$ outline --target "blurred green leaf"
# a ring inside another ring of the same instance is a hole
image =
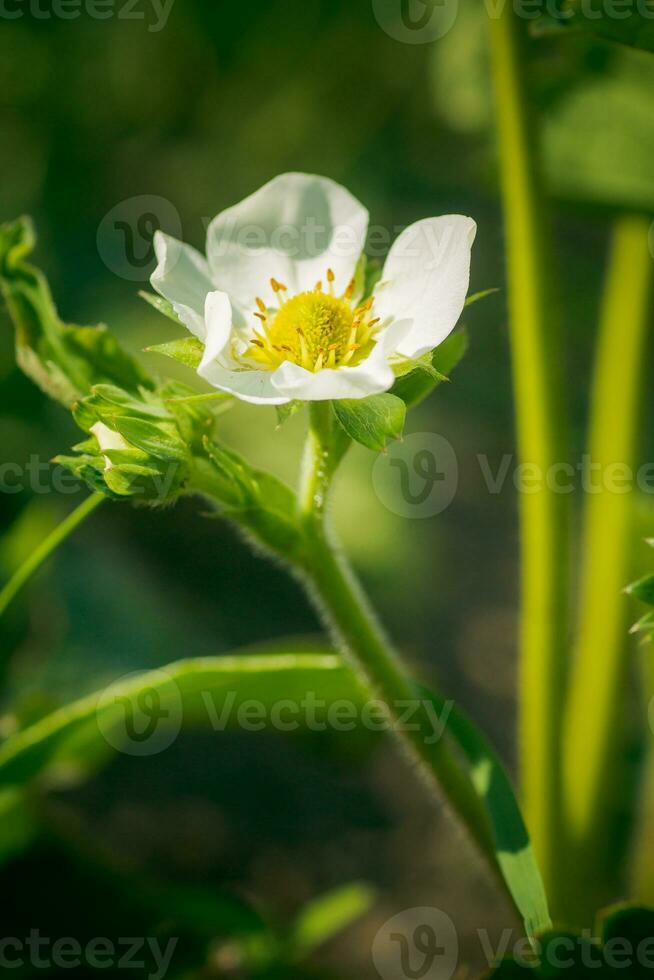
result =
[[[28,795],[18,788],[9,787],[0,791],[0,865],[14,858],[29,847],[38,832],[38,823],[35,817]]]
[[[337,400],[333,402],[334,411],[341,426],[350,438],[373,451],[383,451],[389,442],[401,438],[406,416],[406,407],[402,399],[393,394],[385,393],[362,399]]]
[[[305,905],[295,922],[290,937],[290,947],[295,957],[300,958],[307,955],[366,913],[372,905],[376,896],[375,891],[367,884],[360,882],[353,882],[322,895]]]
[[[608,46],[594,40],[592,32],[603,19],[585,20],[581,15],[574,19],[585,27],[573,43],[555,45],[532,42],[529,49],[530,108],[540,116],[543,169],[549,186],[559,198],[619,208],[654,209],[654,119],[651,109],[651,94],[654,83],[654,59],[647,53],[618,46]],[[491,83],[488,52],[488,13],[483,4],[463,3],[453,28],[433,47],[433,94],[438,113],[455,132],[482,135],[486,139],[485,154],[476,154],[470,159],[487,161],[494,151],[495,136],[492,126]],[[636,23],[634,15],[622,20],[609,17],[612,28],[621,24]],[[563,36],[572,29],[568,27],[557,32]]]
[[[24,218],[0,226],[0,288],[14,324],[17,362],[23,371],[48,395],[69,407],[78,399],[86,396],[94,385],[102,383],[115,384],[129,391],[153,387],[153,381],[136,360],[122,350],[115,338],[103,327],[86,327],[64,324],[59,318],[46,280],[41,272],[24,261],[35,247],[35,236],[31,222]]]
[[[589,930],[582,934],[566,930],[548,930],[538,935],[533,951],[525,950],[517,951],[497,965],[487,976],[502,980],[531,976],[537,980],[555,980],[560,977],[568,977],[572,980],[613,980],[620,976],[627,976],[632,980],[651,978],[654,973],[653,951],[654,947],[654,910],[625,904],[608,910],[600,914],[592,935]]]
[[[605,0],[567,0],[562,6],[561,16],[556,17],[550,15],[534,23],[534,34],[571,32],[594,35],[604,40],[637,48],[654,53],[654,3],[650,0],[629,1],[608,4]]]

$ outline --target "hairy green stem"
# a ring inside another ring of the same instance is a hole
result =
[[[508,291],[518,450],[521,462],[530,466],[540,481],[540,489],[520,496],[521,542],[520,740],[521,777],[526,818],[550,897],[556,907],[555,887],[560,874],[560,782],[561,733],[567,658],[569,541],[567,497],[554,491],[547,478],[566,457],[566,428],[560,371],[557,318],[550,291],[549,258],[542,206],[542,197],[525,66],[526,25],[515,13],[512,4],[506,4],[499,16],[489,21],[506,233]]]
[[[438,785],[492,866],[497,868],[489,827],[469,779],[451,755],[443,737],[435,739],[433,721],[426,714],[424,704],[417,702],[415,684],[391,646],[358,582],[335,541],[326,513],[327,498],[332,475],[342,451],[330,404],[317,403],[311,407],[311,421],[303,465],[299,501],[306,538],[306,557],[301,577],[337,646],[366,686],[380,698],[394,723],[392,729],[432,790]],[[416,707],[415,725],[405,726],[399,718],[410,702]]]
[[[644,346],[646,339],[653,272],[648,244],[649,222],[644,216],[625,216],[616,223],[603,304],[592,390],[588,454],[591,466],[587,476],[582,547],[581,599],[575,657],[566,716],[564,781],[566,821],[574,853],[578,880],[586,885],[579,900],[582,914],[592,912],[594,904],[611,898],[611,871],[601,859],[601,854],[612,850],[608,838],[616,818],[615,782],[620,773],[627,661],[627,600],[623,593],[630,576],[630,561],[633,545],[633,488],[625,487],[625,473],[633,473],[636,464],[637,434],[642,391]]]
[[[67,537],[76,530],[79,525],[107,498],[100,494],[93,494],[87,498],[52,531],[30,555],[0,592],[0,618],[4,613],[22,589],[43,564]]]

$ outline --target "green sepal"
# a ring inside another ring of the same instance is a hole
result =
[[[469,347],[468,334],[464,327],[452,334],[430,354],[416,361],[400,365],[400,373],[390,392],[403,400],[407,407],[416,405],[426,397],[441,383],[448,380],[451,373],[463,358]]]
[[[40,271],[24,261],[35,247],[35,235],[30,219],[24,218],[0,226],[0,287],[15,327],[16,358],[19,366],[47,395],[69,407],[77,400],[86,396],[94,385],[102,383],[114,384],[129,391],[154,387],[154,381],[135,359],[122,350],[116,339],[102,326],[80,326],[63,323],[59,317],[46,279]]]
[[[184,325],[176,313],[171,302],[163,297],[157,294],[144,291],[140,291],[139,296],[160,313],[179,325],[184,327]]]
[[[500,291],[498,287],[493,287],[474,293],[467,297],[464,304],[464,308],[467,308],[481,300],[497,293]]]
[[[204,346],[200,340],[192,336],[188,336],[162,344],[153,346],[146,348],[146,352],[151,353],[157,353],[173,359],[187,367],[197,370],[202,360],[204,352]]]
[[[627,587],[626,592],[647,605],[654,606],[654,574],[649,574]]]
[[[406,418],[406,406],[402,399],[391,393],[384,393],[361,399],[351,399],[334,401],[333,406],[336,417],[346,434],[353,440],[374,451],[383,451],[390,442],[401,438]]]
[[[281,428],[288,420],[304,407],[306,403],[298,400],[293,400],[283,404],[275,406],[277,417],[277,429]]]
[[[204,442],[204,449],[212,471],[210,475],[202,472],[203,466],[202,461],[195,459],[196,472],[199,477],[199,489],[210,484],[212,500],[218,501],[221,506],[219,514],[231,520],[249,532],[268,548],[287,557],[300,550],[303,542],[303,536],[297,521],[297,499],[295,493],[285,484],[269,473],[254,468],[235,452],[206,438]]]

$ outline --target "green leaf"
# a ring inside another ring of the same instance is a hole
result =
[[[362,882],[353,882],[322,895],[305,905],[294,924],[290,939],[291,950],[295,958],[301,958],[306,956],[366,913],[372,905],[376,896],[374,889]]]
[[[159,345],[151,346],[145,349],[147,353],[157,353],[166,356],[175,360],[182,364],[195,370],[199,367],[204,353],[204,345],[197,338],[191,336],[172,341]]]
[[[294,705],[299,726],[303,726],[302,702],[310,692],[318,691],[326,706],[317,708],[319,724],[326,722],[328,705],[337,699],[346,698],[360,705],[364,694],[356,679],[338,657],[327,654],[294,653],[189,659],[122,681],[66,706],[6,739],[0,746],[0,787],[21,786],[64,765],[68,768],[77,764],[82,773],[91,759],[94,766],[117,751],[147,755],[147,742],[134,740],[127,718],[146,725],[149,711],[154,724],[152,739],[164,738],[155,747],[171,743],[165,734],[187,726],[223,730],[243,728],[244,705],[254,700],[260,703],[270,725],[270,709],[282,699]]]
[[[159,295],[145,291],[140,291],[138,295],[160,313],[179,325],[184,326],[174,310],[172,303]]]
[[[649,574],[627,587],[626,592],[630,595],[638,599],[647,605],[654,606],[654,574]]]
[[[117,385],[129,391],[154,387],[152,379],[134,358],[124,352],[116,340],[103,326],[93,327],[64,324],[59,317],[46,280],[41,272],[24,261],[36,245],[31,221],[26,218],[0,226],[0,288],[15,327],[17,361],[22,370],[49,396],[69,407],[77,400],[88,395],[94,385],[105,383]]]
[[[373,451],[383,451],[389,442],[401,438],[406,416],[406,407],[402,399],[391,393],[385,393],[362,399],[353,399],[334,401],[333,406],[337,419],[350,438]]]
[[[498,864],[516,906],[524,920],[529,937],[550,927],[551,923],[547,900],[541,874],[511,782],[499,758],[484,735],[467,717],[464,713],[442,697],[421,686],[417,686],[419,695],[432,701],[439,716],[448,718],[446,731],[453,740],[466,761],[473,786],[485,810],[492,830]]]
[[[443,380],[448,380],[450,374],[463,358],[469,347],[468,333],[462,328],[452,334],[430,354],[426,365],[420,364],[398,378],[391,390],[393,394],[402,399],[408,407],[417,404],[430,394]]]
[[[222,657],[188,660],[120,682],[57,711],[7,739],[0,747],[0,786],[22,785],[64,763],[69,767],[76,759],[81,767],[89,757],[96,763],[101,749],[106,756],[117,749],[138,755],[141,744],[132,733],[140,726],[129,727],[127,719],[138,719],[142,728],[155,719],[152,738],[159,739],[162,733],[189,725],[210,725],[218,730],[243,724],[239,709],[246,701],[260,701],[264,719],[270,720],[270,708],[281,699],[291,702],[300,728],[305,719],[301,705],[308,692],[320,691],[326,719],[330,703],[346,699],[359,710],[370,695],[337,656],[297,653]],[[498,861],[515,902],[524,917],[529,934],[549,927],[549,916],[541,879],[509,779],[484,737],[462,713],[426,689],[416,687],[416,696],[433,702],[439,717],[448,718],[447,732],[464,759],[495,836]],[[302,926],[299,936],[317,935],[320,915]],[[329,918],[323,910],[323,925]]]

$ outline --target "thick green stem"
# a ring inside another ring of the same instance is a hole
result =
[[[469,779],[452,757],[444,739],[434,737],[434,725],[416,695],[415,685],[392,648],[362,590],[335,541],[326,516],[326,504],[330,481],[341,451],[338,430],[332,431],[333,417],[330,404],[315,404],[311,410],[311,421],[304,461],[299,499],[306,540],[306,559],[302,572],[302,578],[337,646],[365,684],[383,703],[394,724],[394,732],[428,784],[435,790],[439,786],[493,867],[497,867],[489,827]],[[411,726],[402,724],[400,718],[410,704],[416,708]]]
[[[42,565],[68,536],[107,498],[100,494],[93,494],[85,499],[80,505],[57,526],[28,557],[0,592],[0,618],[4,613],[22,589]]]
[[[630,576],[630,558],[633,546],[633,485],[628,482],[635,469],[638,422],[642,394],[643,354],[648,324],[653,262],[648,247],[649,220],[640,216],[626,216],[616,224],[603,305],[592,392],[582,551],[581,600],[575,658],[565,725],[565,811],[579,882],[586,883],[580,900],[581,912],[591,912],[595,902],[611,898],[611,881],[602,882],[602,875],[611,872],[599,857],[611,848],[607,837],[615,820],[615,777],[619,778],[627,660],[627,601],[623,593]]]
[[[491,46],[506,232],[508,291],[518,449],[521,462],[531,465],[540,482],[538,491],[521,494],[520,503],[521,533],[520,744],[521,774],[526,818],[550,897],[556,906],[555,887],[560,871],[560,758],[562,717],[565,685],[568,620],[567,606],[569,553],[567,497],[555,491],[550,480],[556,464],[566,460],[566,440],[556,313],[550,292],[549,258],[534,138],[525,67],[526,26],[507,3],[497,18],[491,19]]]

